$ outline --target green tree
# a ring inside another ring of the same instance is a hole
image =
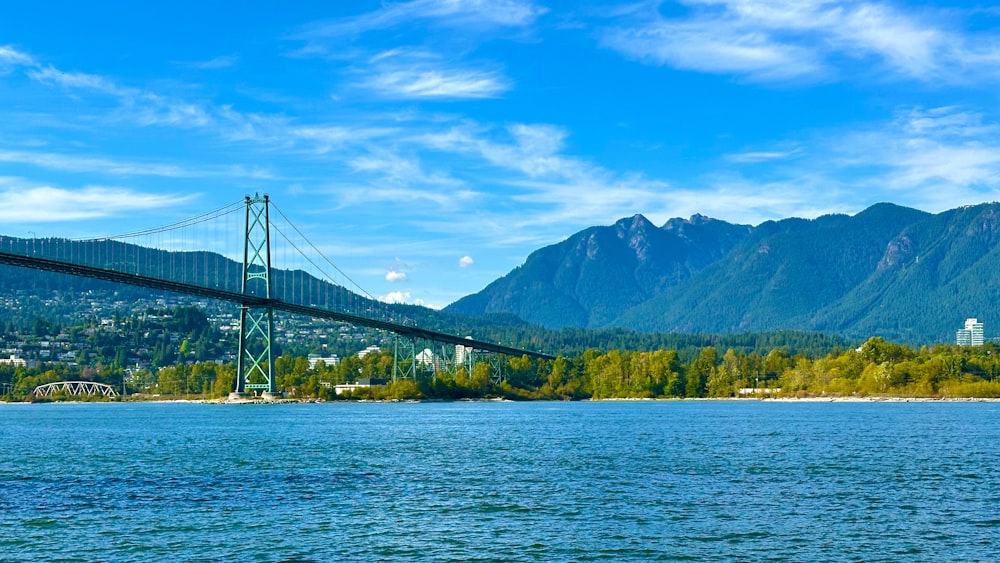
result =
[[[698,357],[688,366],[687,373],[687,379],[685,392],[687,397],[705,397],[707,390],[707,385],[708,379],[715,369],[716,363],[716,352],[714,347],[705,347],[701,351]]]

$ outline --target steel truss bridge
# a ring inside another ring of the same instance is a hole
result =
[[[119,395],[112,386],[100,383],[87,381],[60,381],[37,386],[32,392],[32,396],[38,398],[51,397],[52,395],[61,393],[72,396],[101,397],[113,398]]]
[[[278,311],[380,330],[396,335],[393,378],[414,377],[419,361],[416,342],[423,341],[442,345],[443,361],[451,364],[461,363],[469,365],[480,356],[490,363],[492,380],[498,383],[504,376],[502,356],[526,356],[537,359],[554,359],[551,355],[426,329],[368,315],[297,303],[274,297],[271,261],[271,240],[268,195],[245,198],[245,234],[243,244],[241,291],[168,279],[163,275],[150,275],[111,267],[37,255],[33,248],[29,254],[27,246],[19,252],[0,250],[0,264],[41,270],[236,303],[240,309],[240,333],[235,394],[262,391],[265,397],[277,396],[278,390],[271,345],[274,328],[274,311]],[[97,387],[80,387],[84,382],[59,382],[36,388],[36,394],[60,390],[100,389],[108,397],[107,390]],[[456,357],[448,359],[445,346],[452,346]],[[434,361],[435,367],[442,362],[440,357]]]

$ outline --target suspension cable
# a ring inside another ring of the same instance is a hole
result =
[[[245,200],[239,200],[212,211],[170,224],[138,231],[116,235],[103,237],[79,239],[73,239],[74,242],[94,242],[130,238],[135,238],[142,236],[156,234],[202,223],[209,221],[233,212],[245,205]]]
[[[332,267],[362,293],[372,300],[378,302],[378,300],[356,282],[335,264],[330,260],[290,221],[286,215],[271,202],[271,208],[275,210],[309,246],[314,251],[328,264]],[[290,240],[275,225],[275,228],[282,236],[297,251],[319,271],[327,275],[320,267],[313,263],[311,259]]]

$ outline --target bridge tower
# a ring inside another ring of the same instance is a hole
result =
[[[270,303],[272,292],[269,226],[269,196],[262,196],[246,197],[246,224],[242,284],[242,295],[256,299],[244,301],[240,307],[240,334],[235,389],[233,395],[242,396],[250,392],[262,391],[264,399],[277,396],[277,383],[271,344],[274,326],[273,309]],[[260,306],[252,303],[261,298],[267,299],[266,305]]]

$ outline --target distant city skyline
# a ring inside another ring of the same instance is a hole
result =
[[[337,3],[179,2],[164,4],[54,2],[10,4],[0,20],[0,223],[0,235],[90,237],[172,223],[255,193],[267,193],[324,253],[371,294],[386,300],[440,307],[478,290],[522,263],[529,253],[586,228],[641,213],[657,224],[698,213],[734,223],[857,212],[882,200],[933,212],[1000,198],[1000,9],[972,2],[778,2],[774,1],[590,2],[417,0]]]

